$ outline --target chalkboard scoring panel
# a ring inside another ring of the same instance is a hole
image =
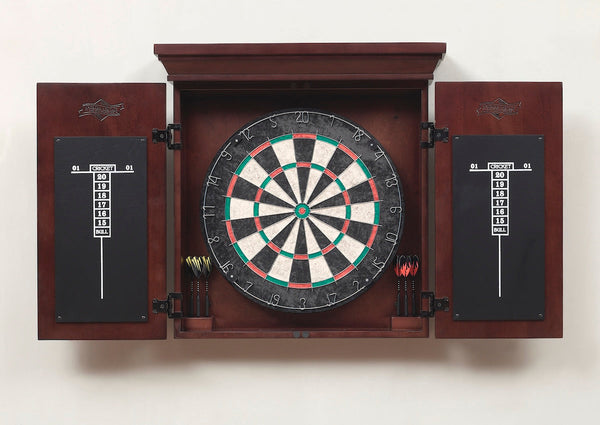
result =
[[[540,135],[489,135],[483,136],[456,136],[452,137],[453,239],[453,297],[452,314],[454,320],[543,320],[545,304],[544,177],[544,137]]]
[[[147,188],[146,137],[58,137],[54,139],[55,203],[55,317],[57,322],[142,322],[148,320],[147,290]]]

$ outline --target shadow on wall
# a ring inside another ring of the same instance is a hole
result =
[[[424,366],[443,363],[490,371],[515,370],[526,368],[535,362],[534,352],[539,351],[539,344],[562,345],[560,340],[529,341],[521,340],[443,340],[427,339],[417,340],[395,339],[311,339],[195,340],[177,340],[161,341],[77,341],[79,366],[84,373],[107,373],[149,369],[188,367],[192,364],[199,366],[203,363],[297,363],[360,363],[377,362],[402,363],[418,366]],[[535,351],[532,344],[538,347]]]

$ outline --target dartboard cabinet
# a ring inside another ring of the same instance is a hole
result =
[[[429,121],[428,103],[434,70],[447,50],[443,43],[154,45],[173,87],[173,122],[166,123],[166,84],[104,83],[38,83],[38,330],[40,339],[164,339],[171,318],[176,338],[339,337],[428,337],[430,319],[435,315],[435,337],[562,337],[562,83],[474,82],[436,82],[435,87],[435,123]]]

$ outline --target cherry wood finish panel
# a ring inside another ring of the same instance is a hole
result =
[[[166,286],[165,165],[165,148],[162,144],[154,145],[151,140],[152,127],[165,128],[166,84],[80,84],[40,83],[37,90],[38,212],[38,339],[157,339],[166,337],[166,316],[152,314],[151,302],[153,298],[165,298]],[[54,138],[58,136],[144,136],[148,138],[147,159],[148,175],[147,179],[148,254],[148,321],[140,323],[56,323],[54,303],[55,298],[54,197]],[[77,117],[83,103],[95,102],[101,98],[111,104],[124,103],[124,108],[117,117],[107,117],[103,122],[92,116]]]
[[[450,338],[535,337],[562,337],[562,190],[562,83],[460,83],[436,83],[436,127],[449,127],[451,140],[454,135],[523,134],[543,134],[545,138],[545,294],[545,319],[541,321],[452,321],[452,312],[436,312],[436,337]],[[436,212],[435,217],[436,253],[436,297],[449,297],[452,307],[452,144],[437,143],[435,150],[435,198]],[[498,119],[489,114],[477,115],[476,111],[482,102],[492,102],[499,98],[509,103],[522,102],[518,114],[505,116]]]
[[[307,106],[337,113],[358,123],[373,134],[382,144],[395,163],[402,181],[406,203],[406,223],[398,251],[427,257],[422,235],[426,227],[426,174],[426,154],[419,147],[419,123],[423,116],[421,102],[426,96],[426,86],[419,90],[409,90],[400,95],[362,94],[307,94],[299,91],[282,94],[260,94],[212,95],[191,91],[179,92],[180,104],[176,109],[180,114],[183,127],[182,136],[184,147],[181,152],[175,152],[175,164],[176,194],[176,232],[176,262],[189,255],[207,255],[201,231],[200,208],[202,184],[213,155],[228,138],[245,123],[274,110]],[[234,338],[253,337],[372,337],[428,336],[428,320],[419,318],[399,318],[392,321],[395,309],[396,289],[396,277],[390,268],[367,292],[352,302],[330,311],[307,314],[284,313],[268,309],[251,302],[236,291],[216,270],[211,274],[210,285],[212,330],[207,330],[206,318],[187,318],[176,321],[176,336],[187,338],[210,337]],[[185,274],[178,270],[175,283],[177,291],[186,287]]]

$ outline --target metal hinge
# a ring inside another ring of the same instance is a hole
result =
[[[447,143],[449,135],[449,128],[436,128],[433,122],[421,122],[420,125],[421,130],[428,130],[428,141],[421,141],[420,144],[421,148],[433,148],[436,142],[442,142]]]
[[[152,302],[152,312],[156,314],[161,313],[166,313],[169,318],[179,318],[183,317],[183,311],[175,311],[174,300],[183,300],[183,293],[169,293],[166,300],[159,300],[155,298]]]
[[[449,301],[448,297],[436,298],[434,293],[425,291],[421,293],[421,317],[433,317],[436,311],[442,311],[446,312],[449,311]]]
[[[168,124],[167,129],[163,130],[160,130],[156,128],[152,129],[152,141],[155,143],[160,143],[158,142],[166,143],[167,149],[174,150],[179,150],[183,147],[181,143],[172,143],[173,137],[173,131],[181,131],[181,124]]]

